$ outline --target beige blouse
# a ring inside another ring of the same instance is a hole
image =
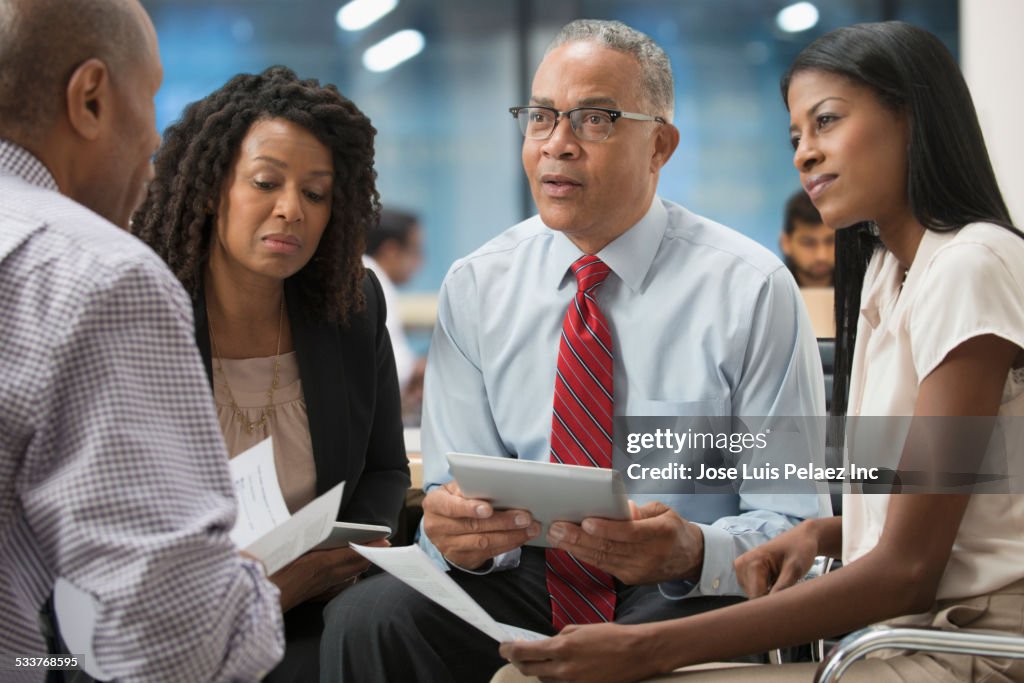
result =
[[[214,395],[218,417],[229,455],[233,457],[271,436],[273,440],[275,465],[280,486],[289,511],[293,513],[315,498],[316,473],[306,407],[302,391],[296,354],[292,352],[280,355],[279,384],[273,395],[273,408],[264,424],[250,431],[234,417],[228,386],[239,408],[250,422],[258,422],[267,405],[267,392],[273,379],[274,357],[243,359],[212,359],[214,379]]]
[[[913,416],[920,383],[941,363],[949,352],[965,341],[984,334],[994,334],[1024,348],[1024,240],[998,226],[976,223],[950,233],[925,232],[902,289],[903,271],[890,251],[877,251],[866,272],[850,388],[849,412],[850,416]],[[1015,492],[1008,494],[987,493],[972,496],[962,520],[950,558],[938,590],[938,599],[960,598],[992,592],[1024,577],[1024,495]],[[889,494],[847,494],[843,501],[843,559],[846,564],[864,556],[877,544],[886,520]],[[1006,379],[999,416],[1024,416],[1024,379],[1020,371],[1011,371]],[[1006,429],[1001,438],[1012,472],[1019,476],[1024,468],[1024,442],[1018,429]],[[899,448],[904,433],[884,439]],[[860,436],[848,429],[848,444]]]

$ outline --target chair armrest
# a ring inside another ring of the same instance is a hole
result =
[[[873,626],[853,633],[841,640],[820,664],[813,683],[835,683],[849,667],[869,653],[882,649],[899,649],[956,654],[1024,659],[1024,637],[993,631],[947,631],[929,628]]]

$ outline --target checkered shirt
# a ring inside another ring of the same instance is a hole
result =
[[[226,455],[204,370],[194,344],[191,306],[183,289],[159,258],[141,242],[60,193],[52,175],[32,154],[0,139],[0,614],[0,667],[17,655],[39,656],[47,651],[36,620],[38,611],[60,576],[93,597],[98,611],[92,646],[99,666],[119,681],[213,681],[258,679],[282,656],[283,642],[278,592],[255,563],[241,557],[227,535],[237,515]],[[0,668],[0,680],[42,680],[43,672],[18,672]]]

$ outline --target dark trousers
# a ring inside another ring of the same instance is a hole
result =
[[[389,575],[382,574],[360,582],[334,599],[324,611],[324,631],[321,643],[321,681],[333,683],[486,683],[504,663],[498,653],[498,643]],[[453,569],[449,575],[497,621],[543,633],[553,634],[547,589],[543,549],[524,547],[518,569],[479,576]],[[742,601],[734,597],[704,597],[680,600],[666,600],[655,586],[625,586],[617,583],[616,623],[643,623],[687,616]]]
[[[263,679],[264,683],[307,683],[319,680],[319,651],[321,634],[323,627],[322,614],[324,602],[308,602],[296,606],[284,614],[285,652],[282,661]]]

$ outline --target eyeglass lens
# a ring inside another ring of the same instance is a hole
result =
[[[612,118],[607,112],[597,109],[576,109],[569,114],[570,124],[576,135],[581,139],[589,141],[600,141],[606,139],[610,134],[614,123]],[[520,110],[517,118],[521,130],[524,136],[531,139],[545,139],[550,136],[557,122],[557,115],[553,110],[537,107],[525,107]]]

